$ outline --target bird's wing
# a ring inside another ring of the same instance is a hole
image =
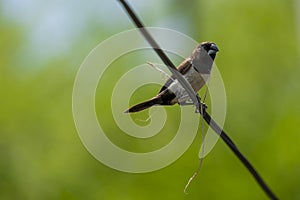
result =
[[[189,70],[192,65],[192,64],[188,58],[187,60],[183,61],[179,66],[177,69],[183,76],[188,70]],[[174,81],[175,78],[172,74],[171,78],[169,78],[159,92],[159,93],[161,92],[170,86],[173,81]]]

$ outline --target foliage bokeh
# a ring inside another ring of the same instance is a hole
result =
[[[76,131],[72,116],[72,89],[77,70],[85,57],[93,47],[113,34],[134,27],[116,1],[77,1],[73,9],[67,5],[73,5],[72,1],[61,2],[54,1],[55,8],[68,8],[73,17],[73,23],[65,28],[75,28],[68,31],[58,28],[42,36],[33,34],[33,29],[40,24],[31,24],[24,20],[17,20],[23,16],[13,9],[7,10],[8,1],[2,1],[0,5],[1,12],[0,29],[0,85],[1,90],[0,109],[0,150],[0,199],[200,199],[267,199],[250,175],[224,144],[220,141],[205,160],[199,176],[190,186],[188,196],[182,192],[188,178],[192,175],[198,164],[198,153],[201,142],[199,134],[189,150],[176,162],[162,170],[145,174],[129,174],[116,171],[100,163],[91,156],[81,143]],[[300,199],[300,173],[299,147],[300,135],[299,100],[300,96],[299,71],[300,18],[297,22],[297,3],[292,1],[235,1],[206,1],[194,0],[187,3],[176,0],[146,2],[130,1],[147,25],[171,28],[184,33],[199,41],[211,40],[217,43],[220,49],[216,62],[223,77],[227,94],[227,114],[225,129],[279,197],[283,199]],[[131,143],[110,119],[105,124],[114,142],[125,148],[132,149],[149,150],[137,142]],[[140,64],[149,60],[141,54],[119,60],[115,65],[125,68],[109,72],[104,83],[113,83],[123,70],[134,66],[133,59]],[[97,93],[97,111],[100,119],[111,117],[109,104],[102,101],[103,94],[109,94],[112,86],[107,86],[101,94]],[[31,5],[37,3],[35,9],[24,6],[24,15],[30,15],[28,20],[37,21],[41,13],[39,9],[47,9],[47,2],[31,1]],[[132,103],[137,102],[151,96],[159,88],[151,86],[137,91]],[[65,32],[67,40],[64,49],[54,45],[46,46],[57,40],[55,32]],[[37,35],[48,42],[38,48],[30,43]],[[177,127],[169,123],[170,128],[164,139],[160,140],[163,144],[171,137],[170,132]],[[62,21],[59,14],[54,22],[45,22],[43,26],[49,26]],[[167,108],[176,121],[176,106],[174,110]],[[18,3],[22,5],[26,2],[13,1],[12,8]],[[84,24],[82,20],[84,15],[91,16],[85,18]],[[53,9],[51,14],[55,15],[57,10]],[[138,117],[146,117],[144,112]]]

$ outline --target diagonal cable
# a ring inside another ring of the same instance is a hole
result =
[[[207,123],[222,139],[225,143],[232,151],[249,171],[262,189],[270,199],[274,200],[278,199],[255,169],[242,153],[239,150],[235,144],[225,132],[211,117],[206,111],[206,109],[201,109],[201,107],[205,108],[205,105],[201,106],[200,104],[200,100],[198,96],[184,77],[179,73],[177,69],[171,61],[161,49],[142,23],[137,16],[130,7],[125,0],[119,0],[124,7],[128,14],[139,29],[142,34],[151,46],[171,72],[185,89],[195,105],[199,111],[203,110],[203,112],[199,112]]]

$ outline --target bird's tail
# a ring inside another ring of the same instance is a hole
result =
[[[157,96],[151,99],[138,104],[131,107],[125,111],[123,112],[125,113],[129,113],[138,112],[153,106],[159,104],[163,103],[162,102],[161,97],[159,96]]]

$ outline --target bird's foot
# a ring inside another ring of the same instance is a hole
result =
[[[200,102],[200,111],[198,106],[197,108],[196,106],[195,113],[204,113],[204,111],[208,108],[206,104],[202,102]]]

